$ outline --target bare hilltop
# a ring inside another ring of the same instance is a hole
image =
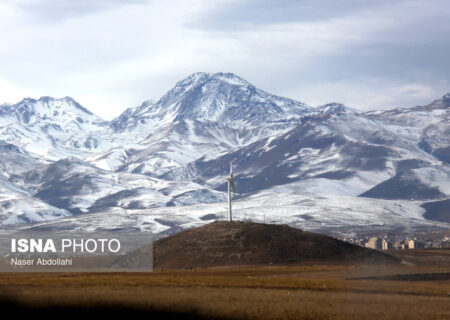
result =
[[[398,259],[379,251],[361,247],[326,236],[300,230],[284,225],[276,225],[251,222],[214,222],[203,226],[184,231],[157,241],[153,245],[154,267],[168,269],[248,265],[289,265],[307,263],[399,263]],[[145,248],[139,250],[141,255],[145,256]],[[139,260],[134,252],[134,260]]]

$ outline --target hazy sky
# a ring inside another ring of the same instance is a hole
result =
[[[0,0],[0,102],[16,102],[25,97],[38,97],[48,95],[57,97],[70,96],[103,118],[110,119],[128,107],[135,106],[148,99],[157,100],[178,81],[194,72],[233,72],[266,91],[295,99],[314,106],[335,101],[360,109],[378,109],[425,104],[450,91],[450,1],[446,0],[388,0],[340,0],[273,1],[183,0],[158,1],[154,0]]]

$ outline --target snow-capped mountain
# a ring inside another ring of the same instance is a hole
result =
[[[114,153],[103,156],[102,160],[107,161],[104,156],[114,158],[125,152],[129,155],[126,162],[114,168],[123,171],[144,173],[154,176],[160,176],[173,169],[180,168],[213,150],[216,154],[224,152],[234,147],[245,145],[259,139],[286,131],[305,115],[315,110],[303,103],[273,95],[258,89],[244,79],[230,73],[195,73],[178,83],[157,102],[147,101],[135,109],[128,109],[109,125],[115,134],[127,134],[135,137],[133,141],[140,141],[139,145],[125,151],[116,149]]]
[[[137,208],[143,209],[158,206],[174,205],[175,203],[186,204],[181,200],[186,198],[191,194],[202,202],[207,203],[211,202],[224,201],[224,196],[218,192],[210,190],[191,182],[172,182],[135,174],[123,173],[117,173],[103,170],[75,158],[68,158],[28,171],[24,177],[24,182],[34,194],[38,198],[56,207],[63,208],[75,214],[97,211],[106,207]],[[187,204],[193,201],[188,200]]]
[[[38,100],[27,98],[14,105],[1,105],[0,110],[0,132],[1,140],[17,145],[28,151],[53,160],[73,156],[81,157],[88,152],[97,148],[99,143],[98,138],[92,137],[90,133],[107,128],[107,123],[83,107],[73,99],[68,97],[57,99],[49,97],[42,97]]]
[[[420,106],[412,108],[400,108],[376,114],[375,117],[383,121],[385,126],[398,126],[397,134],[402,136],[405,140],[412,140],[416,142],[418,146],[426,152],[431,154],[438,159],[446,163],[450,163],[450,93],[445,95],[440,99],[436,100],[428,105],[422,107]]]
[[[24,173],[30,170],[30,168],[34,168],[41,165],[49,163],[49,161],[42,158],[37,155],[32,154],[15,145],[8,143],[4,141],[0,140],[0,175],[2,175],[10,180],[21,179]]]
[[[244,126],[256,126],[276,122],[284,122],[299,118],[303,115],[315,110],[305,104],[289,99],[273,95],[256,88],[245,80],[231,73],[196,73],[179,82],[156,103],[147,102],[134,110],[128,110],[111,123],[111,127],[116,131],[133,131],[138,128],[150,134],[156,128],[168,123],[172,123],[181,120],[213,121],[221,123],[233,128],[240,128]]]
[[[195,73],[178,83],[156,102],[146,101],[137,107],[128,109],[113,121],[107,122],[96,116],[70,98],[57,99],[44,97],[37,100],[25,99],[17,104],[0,106],[0,224],[32,222],[71,217],[71,222],[104,219],[127,219],[136,214],[136,219],[151,226],[154,231],[205,221],[212,215],[217,218],[226,198],[224,179],[233,161],[239,200],[243,205],[273,198],[273,206],[281,205],[280,197],[292,197],[304,204],[309,196],[315,204],[293,210],[294,216],[286,215],[287,222],[294,223],[302,216],[315,217],[304,220],[323,225],[324,221],[335,227],[337,222],[330,214],[342,215],[339,210],[326,209],[325,199],[344,199],[348,203],[380,203],[391,199],[373,216],[362,211],[360,221],[388,221],[394,228],[404,216],[408,223],[434,223],[420,219],[425,209],[420,205],[427,201],[450,199],[450,93],[424,107],[402,108],[385,111],[361,112],[339,103],[332,103],[314,108],[293,100],[273,95],[256,88],[244,79],[229,73]],[[414,211],[414,219],[409,219],[406,207]],[[343,224],[356,220],[339,218]],[[163,209],[172,206],[184,206],[182,209]],[[145,218],[145,212],[151,213],[152,219]],[[388,220],[389,212],[398,216]],[[170,216],[165,220],[164,211]]]
[[[32,193],[0,176],[0,225],[10,225],[26,223],[32,223],[64,218],[72,216],[69,212],[63,209],[51,206],[51,205],[33,196]]]
[[[406,140],[396,132],[406,129],[397,125],[384,126],[381,120],[362,113],[336,111],[312,115],[301,120],[297,126],[284,134],[259,140],[253,143],[233,150],[216,158],[203,157],[182,168],[170,172],[162,178],[175,179],[192,179],[224,191],[225,185],[223,179],[232,160],[236,173],[236,182],[242,193],[249,193],[282,185],[287,189],[312,191],[322,193],[395,199],[441,199],[450,195],[449,184],[445,181],[450,181],[449,166],[442,163],[432,155],[422,150],[415,139]],[[380,184],[378,193],[375,187]]]
[[[0,224],[14,224],[21,223],[38,222],[66,217],[71,215],[68,211],[53,206],[35,197],[28,185],[24,185],[23,180],[25,174],[32,168],[47,164],[48,162],[39,158],[38,156],[30,154],[19,147],[0,141]]]

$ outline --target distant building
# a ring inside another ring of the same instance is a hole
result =
[[[408,248],[411,249],[423,248],[424,247],[422,243],[415,240],[409,240],[407,244],[408,244]]]
[[[393,248],[398,249],[402,249],[402,243],[403,245],[402,241],[397,241],[399,240],[393,242]]]
[[[442,243],[441,241],[440,248],[444,248],[449,249],[450,247],[450,241],[443,241]]]
[[[357,239],[356,242],[359,246],[365,247],[366,241],[365,239]]]
[[[435,241],[437,242],[433,242],[431,245],[432,248],[441,248],[442,244],[442,243]]]
[[[382,248],[382,250],[387,250],[392,248],[392,244],[388,241],[384,239],[383,239],[381,244]]]
[[[378,238],[374,237],[373,237],[368,240],[368,241],[365,245],[366,247],[374,249],[382,249],[382,240]]]

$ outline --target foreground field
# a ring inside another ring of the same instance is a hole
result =
[[[427,263],[419,265],[380,266],[334,265],[243,267],[219,268],[188,271],[156,271],[152,273],[71,274],[65,273],[30,273],[0,274],[1,307],[4,312],[11,311],[17,316],[29,312],[33,315],[50,311],[52,316],[84,314],[95,315],[124,314],[130,316],[137,314],[151,317],[160,316],[169,317],[234,319],[450,319],[450,263],[433,264],[433,257],[437,257],[443,262],[450,257],[446,251],[434,253]],[[394,275],[402,275],[401,280],[384,280]]]

